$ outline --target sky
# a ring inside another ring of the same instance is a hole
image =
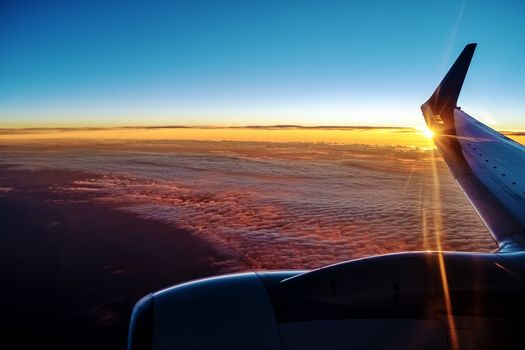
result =
[[[477,41],[478,47],[459,102],[465,111],[499,129],[525,129],[525,72],[524,23],[525,3],[521,1],[308,1],[95,1],[3,1],[0,7],[0,127],[53,126],[178,125],[270,125],[280,124],[323,125],[418,126],[423,124],[419,107],[431,94],[465,44]]]

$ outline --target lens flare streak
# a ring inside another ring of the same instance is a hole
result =
[[[447,314],[447,320],[451,345],[453,349],[458,349],[458,341],[450,296],[447,274],[444,258],[444,254],[442,252],[442,237],[443,229],[441,211],[440,182],[436,164],[436,157],[435,150],[432,150],[431,155],[431,164],[433,183],[433,202],[436,207],[434,211],[434,220],[436,244],[439,252],[438,255],[439,268],[446,312]]]

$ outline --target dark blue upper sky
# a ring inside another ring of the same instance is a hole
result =
[[[505,128],[525,128],[525,65],[525,21],[525,1],[326,1],[197,1],[4,1],[0,5],[0,125],[166,124],[231,124],[382,125],[422,125],[419,106],[430,94],[464,45],[469,42],[479,43],[460,101],[466,111]]]

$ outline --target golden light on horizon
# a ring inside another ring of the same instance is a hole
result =
[[[192,127],[182,128],[173,127],[159,128],[149,128],[132,127],[128,128],[107,128],[35,129],[3,130],[1,143],[54,140],[117,141],[115,140],[133,142],[151,140],[161,140],[165,141],[176,140],[223,141],[260,142],[296,142],[319,143],[349,144],[386,145],[397,145],[411,147],[428,147],[429,141],[419,129],[411,128],[383,128],[379,127],[361,128],[284,128],[266,127],[252,128],[248,127],[234,128],[223,127],[205,128]]]

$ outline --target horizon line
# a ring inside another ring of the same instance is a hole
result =
[[[105,126],[69,126],[29,127],[0,127],[0,130],[85,130],[97,130],[120,129],[417,129],[417,127],[409,126],[383,126],[361,125],[313,125],[315,126],[292,124],[277,124],[273,125],[135,125]]]
[[[88,130],[88,131],[120,129],[143,129],[147,130],[164,129],[237,129],[282,130],[296,129],[313,130],[403,130],[420,130],[420,127],[412,126],[384,126],[362,125],[319,125],[313,126],[294,124],[277,124],[273,125],[225,125],[221,126],[217,125],[141,125],[134,126],[132,125],[110,126],[73,126],[67,127],[63,126],[51,127],[0,127],[0,132],[19,131],[44,131],[48,130],[65,131],[71,131]],[[499,132],[509,135],[521,136],[525,136],[525,130],[521,129],[493,129]]]

